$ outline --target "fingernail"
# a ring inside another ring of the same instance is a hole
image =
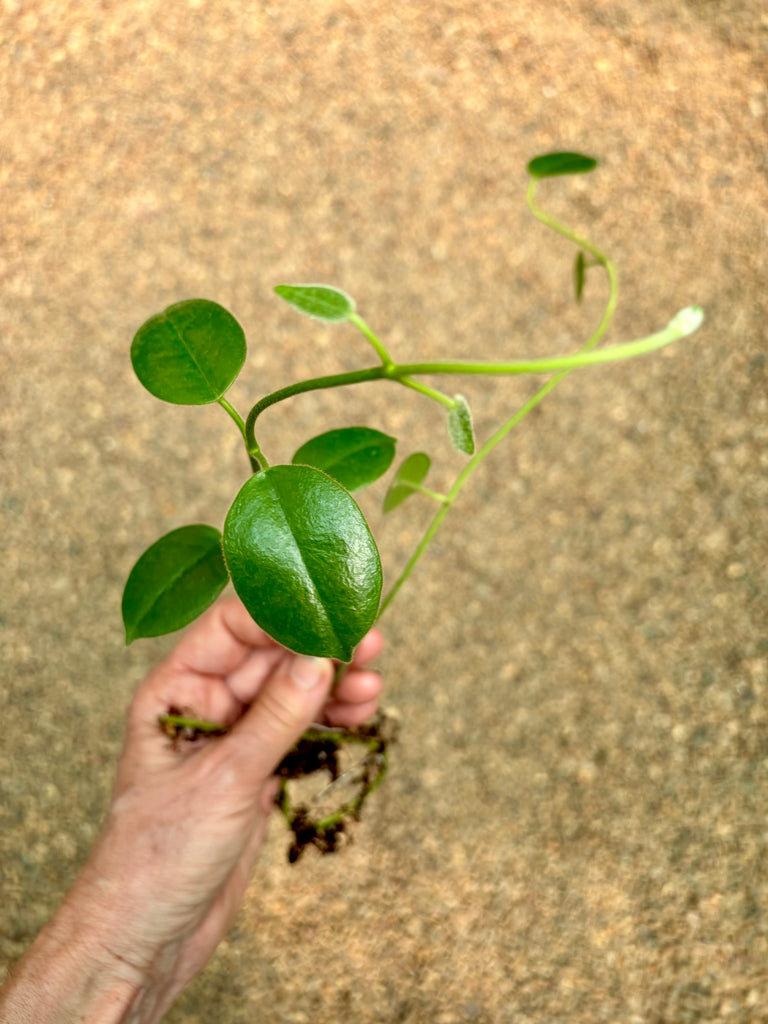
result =
[[[293,660],[290,671],[291,678],[303,689],[310,689],[316,686],[322,679],[325,674],[325,667],[327,663],[327,659],[308,656],[296,656]]]

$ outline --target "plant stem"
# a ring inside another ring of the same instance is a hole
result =
[[[388,376],[387,368],[382,365],[360,370],[315,378],[290,385],[264,396],[250,410],[245,425],[245,440],[249,453],[259,450],[255,437],[255,424],[258,417],[265,409],[279,402],[299,394],[315,390],[341,386],[373,380],[384,379]]]
[[[250,444],[246,438],[246,448],[250,460],[252,471],[255,473],[260,471],[269,467],[269,463],[259,446],[254,436]]]
[[[355,325],[363,334],[371,344],[374,349],[379,356],[384,366],[389,367],[393,365],[392,360],[388,352],[378,337],[361,317],[357,313],[353,312],[348,317],[349,321]]]
[[[506,375],[550,373],[613,362],[649,353],[689,334],[697,327],[700,320],[693,326],[694,307],[682,311],[663,330],[639,339],[592,352],[586,351],[596,345],[608,325],[615,303],[613,289],[610,303],[598,328],[581,351],[572,355],[532,360],[493,362],[477,361],[435,362],[383,365],[298,382],[264,396],[251,409],[245,424],[245,438],[247,450],[251,456],[266,464],[256,441],[254,432],[256,419],[267,408],[286,399],[311,391],[383,379],[392,380],[423,391],[450,408],[456,403],[446,396],[439,398],[440,393],[406,380],[412,375],[464,374]]]
[[[456,482],[460,488],[471,471],[500,439],[572,369],[622,360],[649,353],[695,331],[704,315],[694,306],[682,311],[663,330],[634,341],[593,351],[607,330],[615,313],[618,300],[618,282],[616,270],[611,260],[594,244],[561,224],[538,207],[535,201],[537,180],[532,178],[527,191],[527,203],[534,217],[591,255],[596,263],[604,268],[608,279],[609,295],[602,317],[596,329],[581,350],[574,355],[544,359],[499,362],[461,361],[396,364],[376,335],[357,313],[350,314],[349,319],[367,338],[382,361],[380,366],[312,379],[282,388],[260,399],[250,410],[245,425],[228,403],[221,402],[240,427],[254,472],[268,465],[255,439],[255,424],[259,415],[270,406],[293,396],[310,391],[382,379],[394,380],[450,408],[455,407],[455,400],[428,385],[412,380],[413,375],[464,374],[507,375],[527,373],[556,373],[557,377],[548,382],[520,412],[504,425],[484,448],[474,456]],[[438,499],[444,503],[432,525],[406,567],[406,577],[420,557],[456,496],[452,490],[447,497]],[[381,611],[391,602],[394,593],[390,593],[382,606]],[[394,592],[402,585],[404,577],[396,582]]]
[[[538,181],[532,178],[527,189],[526,199],[528,207],[535,218],[579,247],[593,256],[597,264],[604,266],[609,284],[609,296],[602,319],[596,330],[582,350],[588,350],[598,343],[612,320],[618,302],[618,280],[615,266],[607,256],[590,241],[578,235],[544,212],[535,202],[535,194]]]
[[[381,341],[364,320],[356,312],[349,315],[350,322],[357,326],[372,345],[388,372],[395,371],[396,365]],[[448,408],[453,408],[455,404],[454,399],[440,391],[427,385],[398,374],[396,378],[400,383],[434,400]]]
[[[587,239],[581,237],[546,213],[535,203],[535,195],[538,179],[532,178],[529,183],[526,196],[527,205],[536,219],[594,256],[598,263],[605,265],[607,258],[603,252]]]
[[[420,484],[408,483],[410,484],[402,484],[398,486],[406,486],[415,492],[425,495],[441,503],[445,503],[448,499],[447,495],[431,490]]]
[[[440,374],[463,375],[483,374],[488,375],[509,375],[547,373],[572,370],[577,368],[614,362],[652,352],[686,335],[680,328],[670,323],[660,331],[642,338],[590,352],[584,347],[573,355],[521,361],[488,362],[478,360],[450,362],[396,364],[387,376],[391,379],[400,379],[401,374],[416,375]],[[586,344],[595,345],[607,326],[602,324]]]
[[[472,457],[461,472],[404,568],[382,602],[377,619],[386,611],[428,547],[456,498],[474,470],[490,452],[571,370],[569,366],[549,380],[508,420],[497,431]],[[615,268],[608,257],[587,240],[579,237],[539,209],[534,202],[536,180],[532,178],[527,193],[527,202],[534,216],[542,222],[594,256],[597,262],[605,268],[609,285],[609,296],[601,321],[578,355],[582,360],[590,358],[584,354],[597,344],[607,329],[615,311],[618,299],[618,280]],[[673,327],[674,321],[660,334],[665,335]],[[583,360],[572,365],[588,365]],[[641,339],[643,344],[651,339]]]
[[[245,425],[244,421],[240,415],[229,402],[226,398],[222,397],[217,400],[217,403],[228,413],[237,426],[244,440],[245,438]]]
[[[428,526],[422,538],[396,581],[390,589],[382,602],[377,617],[377,622],[392,602],[430,544],[441,524],[472,472],[489,453],[506,435],[515,426],[566,376],[569,371],[565,371],[551,379],[512,417],[480,448],[465,466],[447,495],[442,498],[442,505]]]
[[[158,716],[158,722],[164,732],[172,736],[187,732],[191,734],[188,738],[195,734],[204,734],[214,736],[224,735],[229,732],[229,727],[223,724],[169,713]]]
[[[455,400],[446,394],[420,382],[412,380],[409,376],[398,376],[394,378],[400,383],[436,401],[448,409],[453,408],[456,404]],[[395,365],[393,365],[393,370],[400,369]]]

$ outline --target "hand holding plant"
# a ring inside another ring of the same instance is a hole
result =
[[[107,821],[88,860],[62,906],[31,947],[0,996],[0,1020],[20,1024],[59,1024],[63,1021],[121,1021],[145,1024],[159,1020],[185,985],[204,966],[227,931],[240,904],[280,785],[273,775],[277,764],[313,721],[344,727],[358,727],[375,709],[381,682],[366,666],[381,651],[382,637],[375,630],[361,641],[343,681],[329,697],[333,671],[331,662],[291,654],[275,643],[257,626],[236,598],[217,603],[187,632],[169,656],[151,672],[134,696]],[[157,719],[169,706],[194,707],[199,715],[222,724],[226,735],[215,742],[158,743]]]

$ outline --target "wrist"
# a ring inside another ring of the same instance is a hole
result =
[[[142,990],[143,981],[135,969],[111,956],[100,930],[98,917],[76,888],[45,927],[17,966],[0,995],[0,1020],[5,1024],[118,1024],[130,1020],[131,1009]]]

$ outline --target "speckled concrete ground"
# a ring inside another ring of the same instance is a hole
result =
[[[352,329],[328,330],[293,316],[270,293],[279,280],[324,280],[345,288],[400,357],[507,356],[571,351],[599,317],[605,291],[595,276],[581,310],[570,300],[571,249],[529,218],[523,202],[526,160],[551,148],[581,148],[603,160],[594,176],[542,187],[541,203],[604,245],[618,263],[623,289],[612,341],[652,331],[692,301],[707,307],[706,329],[663,355],[571,376],[481,470],[386,623],[390,643],[382,667],[405,726],[391,776],[343,856],[285,864],[285,837],[277,823],[237,926],[213,962],[168,1016],[170,1022],[453,1022],[670,1024],[768,1021],[768,706],[768,396],[767,381],[768,17],[760,0],[718,4],[617,0],[298,3],[4,0],[0,7],[0,89],[2,545],[1,957],[11,965],[51,912],[86,854],[104,809],[128,694],[168,641],[123,646],[119,610],[122,583],[137,554],[159,534],[189,521],[220,522],[246,468],[235,433],[218,408],[178,409],[153,401],[132,378],[127,353],[133,332],[146,317],[180,298],[203,295],[230,307],[246,328],[252,353],[234,395],[237,406],[296,377],[338,371],[368,359]],[[361,421],[398,435],[401,453],[428,447],[438,488],[456,471],[439,416],[417,396],[376,389],[306,397],[264,416],[264,446],[284,458],[313,430]],[[389,567],[401,564],[430,511],[416,503],[380,523],[375,494],[365,500]],[[532,392],[532,381],[465,382],[481,436]]]

